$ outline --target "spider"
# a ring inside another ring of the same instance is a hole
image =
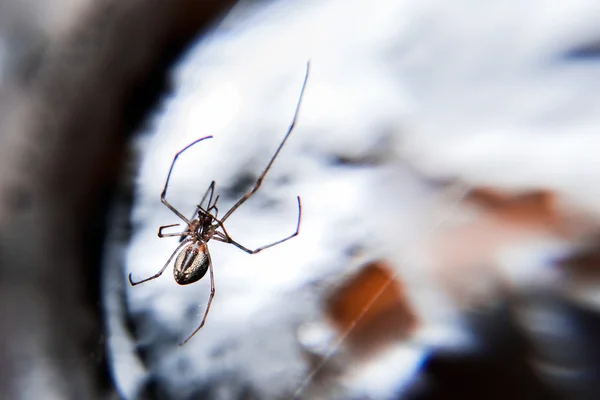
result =
[[[166,269],[176,255],[173,272],[175,281],[180,285],[186,285],[196,282],[204,277],[209,270],[211,289],[206,309],[201,323],[179,346],[185,345],[205,324],[215,293],[215,289],[212,263],[207,243],[212,239],[225,243],[231,244],[248,253],[253,254],[282,243],[298,235],[300,227],[302,210],[300,197],[297,195],[298,209],[298,217],[295,232],[284,238],[252,250],[242,245],[231,238],[224,225],[225,221],[260,188],[263,180],[295,127],[296,122],[309,74],[310,60],[306,68],[306,72],[292,122],[286,134],[266,167],[258,178],[253,187],[240,198],[222,217],[218,218],[218,195],[213,199],[216,181],[212,181],[190,219],[187,218],[167,201],[166,194],[171,174],[178,157],[184,152],[196,144],[212,137],[208,136],[198,139],[191,143],[175,154],[161,195],[161,202],[183,221],[187,226],[184,231],[175,233],[163,233],[164,229],[181,225],[175,224],[160,226],[158,232],[159,238],[172,237],[180,237],[180,243],[160,270],[155,274],[145,279],[133,282],[131,272],[128,277],[129,283],[133,286],[158,278]],[[202,205],[208,197],[206,208]]]

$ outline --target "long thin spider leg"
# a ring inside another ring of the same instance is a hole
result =
[[[201,212],[206,215],[211,215],[215,221],[218,213],[218,209],[216,205],[221,195],[217,195],[214,202],[211,206],[209,201],[209,207],[205,209],[206,208],[202,207],[202,202],[196,206],[196,210],[194,216],[199,215],[200,211]],[[211,210],[215,210],[217,212],[213,215],[211,214]]]
[[[183,231],[185,232],[181,232],[166,234],[159,234],[160,239],[161,238],[170,237],[180,237],[183,239],[179,242],[181,243],[185,237],[190,235],[190,232],[188,231]]]
[[[165,270],[170,263],[173,258],[184,245],[193,240],[191,239],[187,239],[180,244],[171,255],[165,264],[160,270],[159,272],[155,274],[150,277],[137,282],[133,282],[132,279],[132,274],[130,273],[128,277],[131,286],[135,286],[148,281],[159,277]]]
[[[158,233],[158,237],[160,238],[171,237],[175,237],[179,236],[180,238],[180,244],[184,240],[186,236],[190,235],[190,233],[189,229],[183,232],[179,232],[164,234],[162,233],[163,229],[164,229],[175,226],[179,226],[181,224],[169,224],[171,225],[167,225],[159,227]]]
[[[163,230],[161,229],[163,229],[171,227],[177,226],[181,225],[177,223],[175,224],[170,224],[162,226],[159,227],[159,232]]]
[[[172,224],[168,225],[160,226],[158,232],[158,237],[161,238],[165,237],[178,236],[187,235],[188,233],[188,231],[183,232],[179,233],[163,234],[162,232],[164,229],[176,226],[178,226],[181,224]]]
[[[253,188],[248,191],[240,200],[229,209],[221,219],[221,222],[225,222],[230,215],[240,206],[252,196],[260,187],[264,178],[268,172],[293,130],[295,126],[299,112],[307,81],[309,76],[310,66],[310,61],[308,60],[307,65],[306,73],[301,90],[300,96],[296,107],[292,122],[287,132],[279,146],[266,167],[259,177]]]
[[[161,202],[180,218],[184,221],[189,225],[191,222],[176,209],[166,200],[166,194],[170,178],[176,161],[180,154],[181,154],[194,145],[206,139],[212,138],[212,136],[206,136],[195,141],[189,144],[180,151],[176,153],[171,164],[169,171],[163,190],[161,194]]]
[[[186,338],[180,345],[181,346],[185,345],[204,325],[212,303],[214,296],[215,292],[214,277],[212,262],[210,258],[210,254],[208,253],[209,260],[209,266],[210,278],[211,290],[209,298],[206,309],[202,320],[199,326],[195,329],[193,333]]]
[[[201,200],[195,210],[194,213],[190,219],[190,221],[194,219],[197,215],[199,208],[201,208],[204,203],[204,202],[209,194],[210,193],[208,205],[209,208],[212,201],[215,185],[215,181],[213,180],[207,189]],[[218,198],[220,196],[217,196],[217,200]]]
[[[301,213],[302,213],[300,197],[298,195],[297,199],[298,203],[298,216],[297,225],[296,229],[294,233],[284,238],[272,243],[260,247],[254,250],[249,249],[237,242],[232,239],[227,233],[223,225],[220,226],[224,229],[224,233],[219,232],[215,232],[213,238],[218,241],[226,243],[232,244],[242,250],[250,254],[255,254],[263,250],[274,246],[282,243],[298,235],[300,227],[301,219]]]
[[[201,214],[204,216],[210,215],[210,213],[202,207],[199,205],[197,206],[198,216]],[[214,220],[214,217],[213,218]]]
[[[216,226],[221,227],[225,229],[222,221],[218,219],[217,215],[218,213],[218,208],[214,205],[208,210],[206,210],[198,205],[197,207],[198,211],[203,213],[204,215],[208,215],[212,217],[212,219],[216,222]],[[213,215],[208,211],[211,209],[215,209],[216,213]],[[218,200],[219,196],[217,196]]]
[[[218,219],[218,213],[219,211],[217,206],[215,205],[214,204],[212,208],[214,208],[215,212],[214,216],[216,220],[217,217]],[[217,198],[218,200],[218,195]]]
[[[215,212],[213,215],[214,218],[216,219],[218,215],[218,208],[216,205],[218,200],[220,196],[221,195],[217,195],[215,199],[215,201],[209,209],[208,207],[207,213],[211,213],[211,210],[215,210]]]
[[[207,189],[200,202],[196,207],[192,216],[189,221],[192,221],[197,217],[199,210],[203,210],[202,205],[209,194],[210,193],[209,201],[209,205],[212,200],[213,194],[214,193],[215,181],[213,180]],[[180,242],[184,240],[185,236],[181,236]],[[215,199],[215,203],[219,196],[217,194],[217,198]]]
[[[214,191],[215,183],[214,179],[209,186],[208,190],[207,188],[207,194],[206,192],[200,204],[204,204],[203,203],[208,193],[210,193],[208,203],[207,203],[209,208],[211,203],[212,203]]]

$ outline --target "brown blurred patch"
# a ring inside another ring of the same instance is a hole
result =
[[[600,283],[600,237],[595,237],[591,245],[574,253],[570,256],[560,262],[560,266],[566,274],[568,280],[577,282],[596,283]]]
[[[559,232],[564,230],[564,219],[562,214],[559,210],[557,196],[555,193],[545,190],[534,190],[523,193],[515,194],[506,194],[491,188],[474,188],[467,197],[466,201],[481,207],[490,217],[501,218],[506,223],[528,225],[532,224],[545,227],[551,230]]]
[[[573,210],[561,207],[559,194],[548,190],[533,190],[516,194],[504,193],[496,189],[483,187],[473,189],[464,202],[475,206],[477,212],[473,218],[438,235],[429,248],[435,263],[435,272],[438,279],[459,305],[466,307],[480,307],[491,303],[508,291],[514,290],[516,282],[513,277],[498,269],[498,260],[502,253],[513,248],[527,248],[528,244],[554,240],[576,242],[587,236],[595,229],[588,219],[583,218]]]
[[[391,267],[385,261],[378,261],[366,265],[356,274],[343,283],[329,298],[325,307],[328,316],[340,334],[344,334],[348,329],[352,329],[348,335],[345,342],[352,352],[360,357],[370,356],[398,339],[406,338],[415,328],[418,321],[406,296],[402,283],[394,273]]]
[[[535,190],[515,195],[506,194],[490,188],[476,188],[469,196],[467,200],[479,207],[483,212],[478,219],[463,230],[480,231],[469,240],[475,247],[483,248],[489,252],[487,261],[480,257],[478,266],[493,266],[493,255],[502,249],[542,236],[554,236],[572,243],[573,249],[571,254],[557,264],[564,274],[564,287],[577,298],[590,297],[580,291],[584,287],[592,294],[595,286],[600,282],[600,228],[596,217],[582,213],[573,208],[561,207],[559,203],[559,195],[550,191]],[[452,289],[458,297],[468,292],[462,287],[456,287]],[[503,277],[488,270],[488,275],[493,275],[498,282]],[[511,290],[511,282],[502,281],[505,288]],[[471,250],[472,254],[479,250]],[[464,239],[465,235],[458,235]],[[463,265],[463,272],[467,271]]]

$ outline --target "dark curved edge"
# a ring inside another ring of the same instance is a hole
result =
[[[128,138],[167,87],[166,72],[190,42],[234,4],[236,0],[143,0],[109,0],[101,2],[90,2],[90,6],[66,34],[46,44],[20,84],[17,101],[22,112],[0,135],[0,377],[0,398],[46,398],[53,393],[64,399],[115,398],[116,394],[108,375],[101,348],[103,334],[99,297],[101,252],[105,229],[106,210],[114,191],[116,179],[126,160],[125,146]]]

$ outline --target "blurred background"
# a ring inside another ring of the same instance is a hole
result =
[[[448,4],[436,1],[173,0],[169,2],[129,0],[24,2],[1,0],[0,9],[0,398],[5,399],[568,399],[591,399],[600,397],[600,270],[600,198],[599,149],[600,7],[591,0],[485,3],[461,0]],[[312,64],[296,127],[258,192],[226,221],[227,232],[245,247],[256,248],[291,234],[296,226],[298,195],[304,208],[299,236],[254,256],[215,240],[208,243],[215,273],[215,297],[205,326],[184,346],[177,345],[199,326],[209,298],[210,278],[184,287],[173,281],[172,262],[161,277],[132,288],[126,276],[139,280],[157,273],[179,244],[177,238],[157,238],[158,226],[182,222],[159,200],[174,154],[198,137],[214,136],[181,155],[172,173],[167,200],[184,215],[190,215],[214,179],[221,215],[252,187],[286,133],[298,102],[308,59]]]

